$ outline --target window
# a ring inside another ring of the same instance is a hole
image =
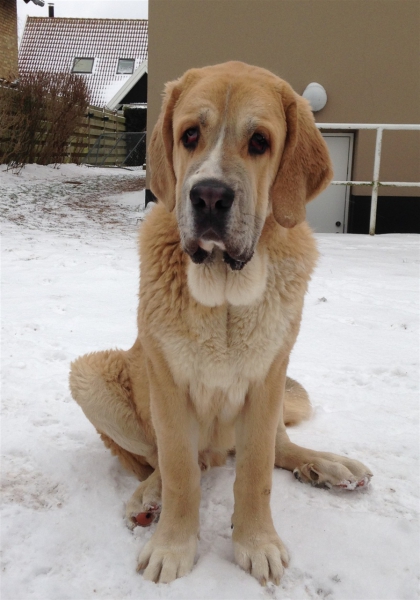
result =
[[[120,58],[118,61],[117,74],[132,74],[134,70],[134,59],[128,59]]]
[[[75,57],[72,70],[73,73],[92,73],[94,58]]]

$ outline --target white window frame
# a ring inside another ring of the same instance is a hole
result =
[[[73,62],[72,71],[70,72],[77,74],[89,74],[93,73],[94,64],[95,62],[95,58],[93,57],[75,57]],[[85,70],[85,71],[74,70],[76,65],[76,61],[80,61],[83,60],[88,61],[86,60],[92,61],[91,68],[89,71]]]
[[[117,69],[116,73],[118,74],[127,75],[132,75],[135,69],[135,59],[133,58],[119,58],[118,61],[117,65]],[[132,65],[132,69],[130,72],[124,71],[120,71],[120,62],[122,61],[131,61]]]

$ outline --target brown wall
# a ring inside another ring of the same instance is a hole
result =
[[[0,79],[12,80],[18,76],[18,56],[17,33],[17,23],[16,0],[0,0]]]
[[[179,77],[186,69],[236,59],[268,68],[289,82],[301,94],[309,83],[315,81],[322,84],[328,92],[327,107],[315,114],[317,122],[399,123],[420,123],[420,73],[418,59],[420,20],[420,4],[418,0],[149,0],[148,131],[152,130],[158,115],[164,82]],[[420,181],[420,134],[393,132],[384,135],[381,177],[385,180]],[[374,139],[375,134],[364,132],[356,135],[353,178],[363,180],[372,180]],[[398,191],[398,195],[420,195],[417,187]],[[396,195],[395,188],[381,188],[382,195]],[[370,188],[356,188],[355,194],[370,194]]]

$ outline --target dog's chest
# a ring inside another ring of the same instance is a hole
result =
[[[180,315],[180,319],[167,329],[162,344],[168,362],[175,379],[179,384],[188,385],[191,389],[210,390],[221,390],[229,396],[239,396],[243,398],[250,382],[264,379],[273,360],[289,337],[291,327],[297,316],[297,304],[286,294],[282,294],[274,273],[269,271],[264,292],[260,299],[245,306],[234,306],[227,304],[210,308],[191,301],[187,309]]]

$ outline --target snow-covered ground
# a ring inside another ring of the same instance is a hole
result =
[[[300,336],[291,358],[290,373],[308,388],[315,409],[313,419],[291,431],[292,440],[303,445],[349,455],[368,464],[374,474],[370,489],[341,493],[317,489],[298,483],[288,471],[274,470],[272,504],[274,522],[291,555],[291,562],[278,589],[270,583],[265,589],[233,563],[230,523],[233,501],[234,460],[204,475],[202,482],[201,535],[196,566],[191,574],[166,586],[145,582],[136,571],[136,558],[143,544],[152,536],[153,528],[128,531],[123,522],[124,504],[138,484],[109,453],[68,392],[69,361],[86,352],[114,347],[129,348],[135,338],[138,273],[136,231],[142,212],[141,172],[84,168],[71,165],[60,168],[27,166],[19,176],[0,170],[0,191],[2,203],[2,507],[2,600],[178,599],[241,600],[251,599],[408,600],[418,598],[419,570],[419,483],[418,454],[419,418],[418,395],[419,373],[419,237],[414,235],[317,235],[322,256],[307,297]]]

